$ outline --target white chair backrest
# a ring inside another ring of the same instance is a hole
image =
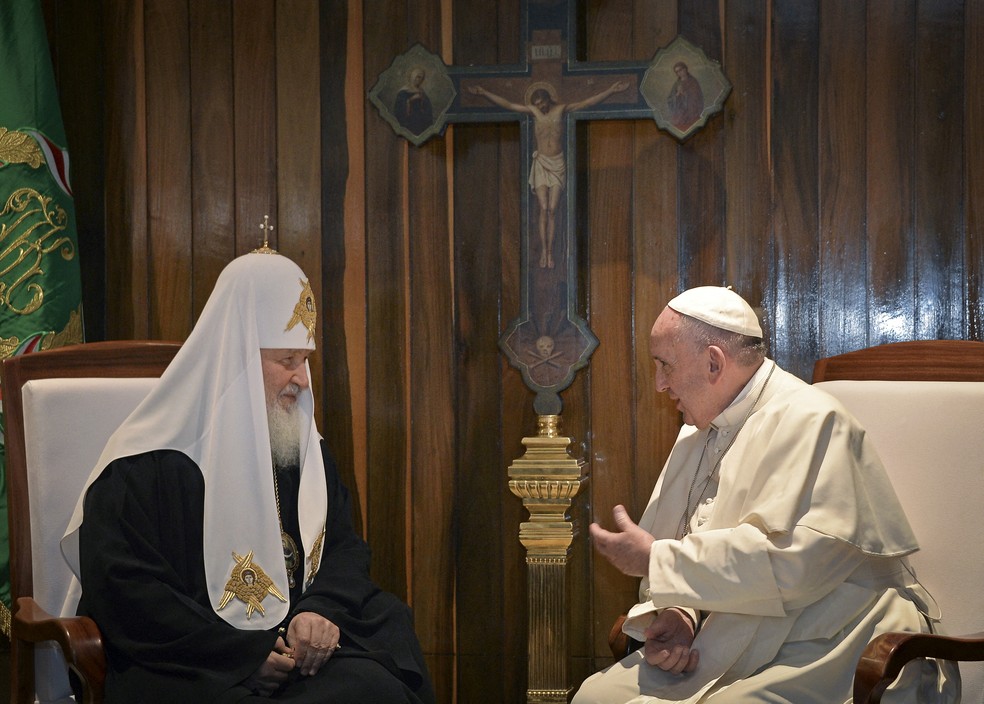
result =
[[[30,502],[34,597],[40,606],[51,614],[61,614],[72,580],[71,572],[61,555],[59,544],[74,510],[84,484],[97,461],[109,437],[157,382],[157,378],[58,378],[30,380],[22,387],[26,462]],[[59,650],[54,647],[36,649],[36,686],[41,704],[71,701],[64,661]]]
[[[910,558],[919,579],[939,603],[943,615],[942,630],[950,635],[984,632],[984,382],[908,381],[827,381],[816,385],[836,397],[856,416],[874,442],[922,548]],[[984,663],[960,663],[964,702],[984,703]]]

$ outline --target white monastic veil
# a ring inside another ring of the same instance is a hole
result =
[[[219,609],[237,562],[232,553],[242,558],[252,552],[252,564],[263,570],[285,598],[289,593],[274,487],[273,470],[260,355],[260,348],[315,349],[314,300],[304,272],[292,261],[267,249],[236,258],[224,269],[194,329],[153,390],[113,434],[87,482],[86,489],[114,459],[161,449],[173,449],[185,454],[200,467],[205,481],[204,553],[207,584],[213,608],[225,620],[240,629],[269,629],[287,616],[288,604],[271,594],[263,600],[264,615],[255,610],[248,618],[246,603],[235,598]],[[297,408],[301,415],[301,467],[298,512],[305,559],[304,574],[310,574],[312,549],[323,532],[327,500],[324,467],[313,412],[313,396],[309,388],[298,395]],[[84,518],[81,497],[62,542],[63,555],[79,580],[78,530]],[[75,613],[79,592],[76,584],[62,613]]]

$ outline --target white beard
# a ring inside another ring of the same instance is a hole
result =
[[[272,455],[274,466],[278,468],[297,467],[299,462],[300,434],[296,406],[292,406],[289,410],[274,402],[273,406],[268,406],[267,411]]]

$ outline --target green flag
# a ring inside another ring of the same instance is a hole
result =
[[[0,359],[20,354],[83,341],[80,274],[74,206],[69,179],[69,159],[40,0],[3,0],[0,4]],[[9,634],[9,564],[5,478],[0,445],[0,537],[0,619],[4,632]]]

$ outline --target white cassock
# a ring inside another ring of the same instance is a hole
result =
[[[863,429],[837,400],[766,361],[735,400],[705,431],[684,425],[639,524],[658,539],[652,544],[648,576],[640,582],[640,602],[630,610],[623,631],[639,640],[659,609],[682,606],[700,619],[694,646],[701,656],[695,672],[677,676],[644,663],[641,649],[586,680],[571,704],[658,704],[662,702],[788,702],[795,704],[850,702],[854,669],[861,652],[871,638],[887,630],[930,631],[936,605],[915,578],[905,556],[919,548],[884,469]],[[932,661],[908,667],[883,702],[953,702],[960,692],[949,667],[945,678]],[[692,532],[681,538],[685,521]]]

